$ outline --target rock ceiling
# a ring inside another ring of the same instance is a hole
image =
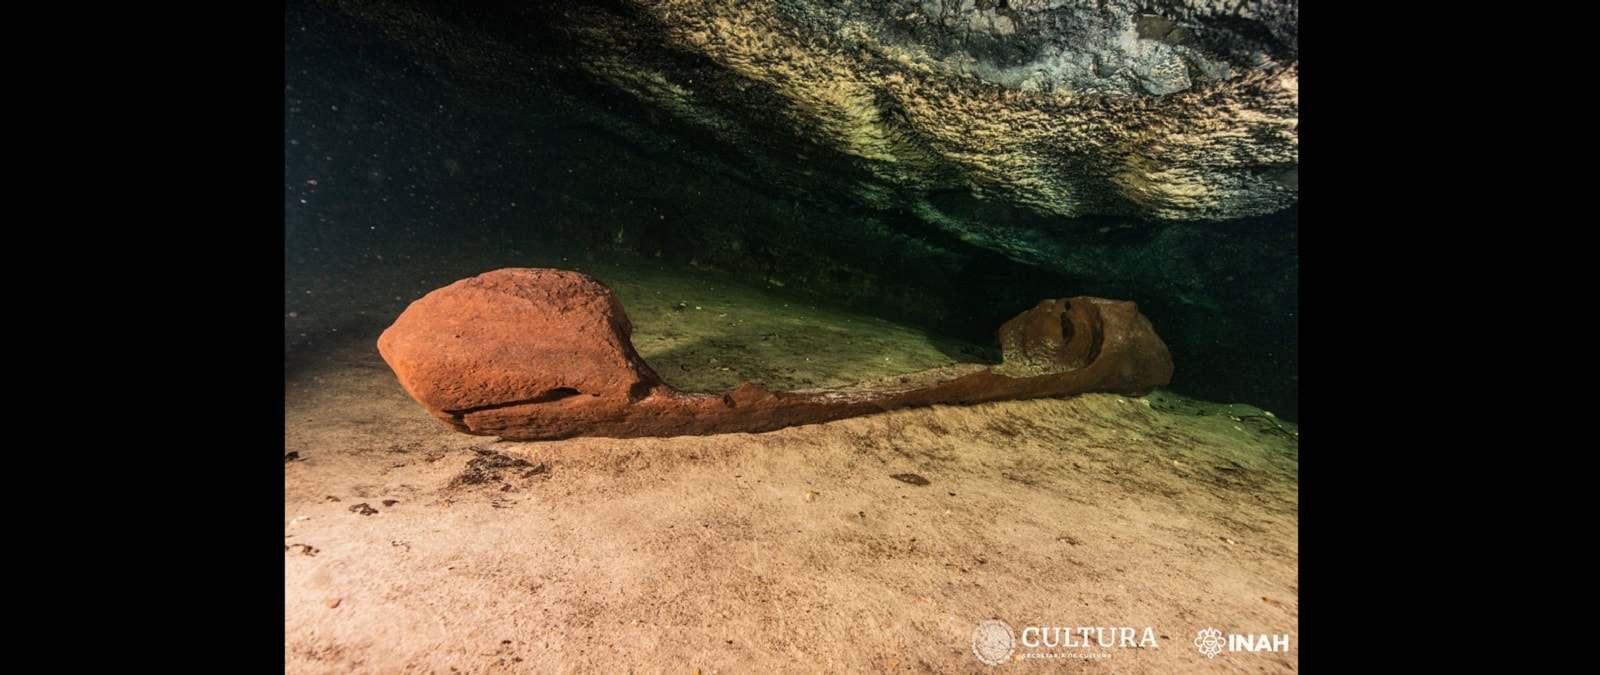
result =
[[[468,3],[475,11],[452,14],[428,7],[445,3],[350,0],[340,3],[467,71],[513,73],[538,66],[581,71],[739,153],[743,162],[772,182],[828,184],[831,190],[870,208],[904,208],[976,245],[1019,257],[1044,255],[1026,230],[964,217],[972,202],[997,201],[1046,218],[1112,217],[1160,222],[1217,221],[1276,213],[1298,203],[1298,1],[1194,0],[723,0],[618,0],[578,3]]]

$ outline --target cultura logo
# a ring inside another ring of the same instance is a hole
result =
[[[1015,637],[1011,628],[1006,622],[998,620],[988,620],[979,624],[973,633],[972,640],[973,652],[981,662],[990,665],[997,665],[1009,659],[1015,650]]]
[[[1208,658],[1213,658],[1221,652],[1225,643],[1222,632],[1214,628],[1208,628],[1200,631],[1194,642],[1199,651]]]

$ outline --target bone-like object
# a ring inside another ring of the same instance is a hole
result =
[[[435,416],[459,432],[518,440],[558,439],[579,436],[630,437],[760,432],[914,406],[970,403],[1094,392],[1142,395],[1169,382],[1174,368],[1167,348],[1134,303],[1087,297],[1043,301],[1000,327],[1003,361],[1000,366],[957,365],[839,389],[773,392],[748,382],[733,390],[712,394],[684,392],[664,383],[636,352],[630,341],[632,326],[611,290],[585,274],[557,269],[507,268],[456,282],[414,301],[378,339],[378,349],[407,392]]]

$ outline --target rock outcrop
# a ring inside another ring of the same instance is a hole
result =
[[[847,388],[774,393],[750,382],[722,393],[689,393],[665,384],[637,353],[630,341],[632,327],[615,295],[596,279],[577,272],[553,269],[507,268],[462,280],[417,299],[379,338],[378,349],[408,393],[436,417],[459,432],[518,440],[557,439],[578,436],[633,437],[759,432],[913,406],[968,403],[1093,392],[1141,395],[1168,382],[1174,368],[1167,348],[1134,303],[1085,297],[1044,301],[1006,324],[1000,329],[1005,361],[999,367],[955,366]]]

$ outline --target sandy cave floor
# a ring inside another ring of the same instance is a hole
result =
[[[285,522],[285,666],[288,673],[513,672],[936,672],[1281,673],[1298,671],[1298,430],[1249,406],[1200,402],[1161,391],[1142,398],[1103,395],[907,410],[768,433],[674,438],[505,442],[451,432],[407,396],[375,350],[375,338],[413,298],[460,278],[505,266],[561,266],[593,274],[616,290],[636,327],[635,343],[648,362],[680,389],[721,390],[747,379],[775,389],[825,387],[971,360],[981,351],[775,289],[749,287],[694,270],[499,246],[492,252],[455,251],[420,260],[398,250],[290,253],[286,283]],[[1026,628],[1130,627],[1156,644],[1103,647],[1074,634],[1072,645],[1023,644]],[[1226,651],[1207,659],[1194,640],[1207,627],[1229,634],[1288,635],[1288,651]],[[1013,629],[1015,651],[1007,663],[986,666],[973,651],[974,629],[995,618]],[[903,483],[895,474],[917,474],[928,484]]]

